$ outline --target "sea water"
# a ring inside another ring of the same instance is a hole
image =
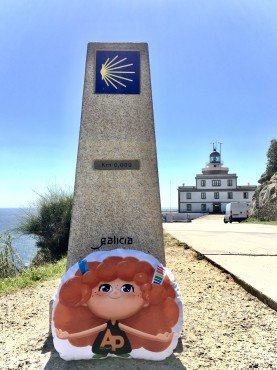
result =
[[[0,208],[0,234],[10,234],[12,237],[12,245],[17,252],[22,261],[27,267],[31,262],[37,252],[36,241],[35,236],[23,235],[17,232],[16,229],[19,225],[21,219],[27,214],[28,210],[23,208]]]

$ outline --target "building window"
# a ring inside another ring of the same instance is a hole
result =
[[[186,199],[191,199],[191,193],[186,193]]]
[[[214,192],[214,199],[219,199],[219,192]]]
[[[233,199],[233,192],[228,192],[228,199]]]
[[[206,180],[201,180],[201,187],[206,187]]]
[[[218,186],[216,187],[221,186],[221,180],[212,180],[212,186]]]
[[[233,180],[229,179],[228,181],[227,179],[227,186],[232,186],[233,184]]]
[[[188,204],[186,205],[187,211],[191,211],[192,207],[192,205],[190,204]]]
[[[248,192],[243,192],[243,199],[248,199]]]
[[[206,199],[206,194],[207,193],[203,192],[201,194],[201,199]]]
[[[202,212],[206,212],[206,204],[201,204],[201,210]]]

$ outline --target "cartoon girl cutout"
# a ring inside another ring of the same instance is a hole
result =
[[[175,292],[167,275],[160,286],[152,284],[153,275],[155,271],[151,264],[145,261],[141,261],[133,257],[108,257],[102,262],[88,262],[87,271],[83,274],[79,271],[70,279],[62,285],[59,295],[59,302],[54,311],[54,321],[57,337],[61,339],[68,339],[71,344],[78,347],[92,345],[93,358],[103,358],[111,354],[123,357],[129,357],[130,352],[134,349],[142,347],[154,352],[161,352],[170,345],[173,335],[172,328],[177,322],[179,315],[179,309],[175,301]]]

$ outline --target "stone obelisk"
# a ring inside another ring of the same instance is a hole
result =
[[[147,43],[88,43],[80,133],[70,234],[68,254],[68,267],[95,250],[108,250],[116,248],[138,249],[151,254],[162,262],[165,262],[162,227],[154,124],[148,49]]]

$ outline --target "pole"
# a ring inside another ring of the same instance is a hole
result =
[[[171,214],[171,181],[170,179],[169,186],[169,210]]]

